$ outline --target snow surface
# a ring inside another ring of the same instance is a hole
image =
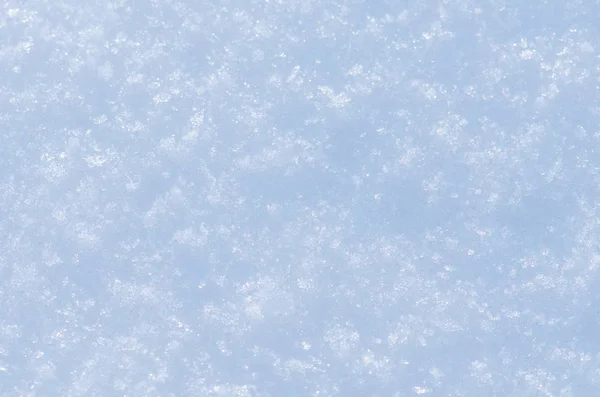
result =
[[[512,396],[595,397],[600,395],[599,249],[600,233],[600,123],[597,1],[437,0],[428,1],[304,0],[110,0],[4,0],[0,10],[0,396],[144,396],[295,397]]]

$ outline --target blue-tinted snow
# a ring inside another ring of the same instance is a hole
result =
[[[600,383],[598,272],[599,125],[596,10],[583,2],[459,1],[415,2],[319,1],[35,1],[5,1],[0,14],[0,394],[8,396],[408,396],[597,396]]]

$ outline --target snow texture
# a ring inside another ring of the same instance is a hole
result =
[[[0,396],[401,397],[415,395],[438,397],[483,396],[597,397],[600,393],[600,250],[600,138],[598,1],[436,0],[431,1],[303,0],[4,0],[0,14]]]

